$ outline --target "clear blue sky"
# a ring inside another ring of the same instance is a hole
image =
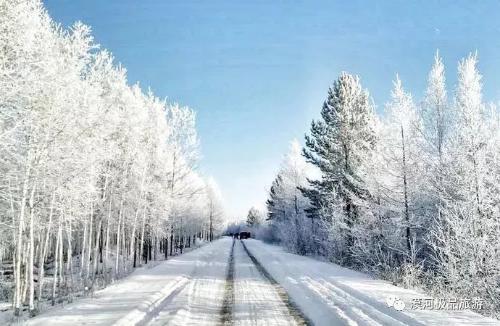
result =
[[[455,82],[456,62],[470,51],[478,50],[486,100],[496,102],[500,97],[500,1],[391,1],[301,1],[259,0],[248,1],[136,0],[107,1],[85,0],[45,0],[45,4],[54,19],[66,26],[77,20],[91,25],[96,41],[112,52],[127,69],[130,83],[139,81],[144,88],[150,86],[158,96],[192,107],[198,112],[198,128],[202,146],[203,160],[200,165],[203,173],[214,177],[220,185],[230,214],[243,216],[251,205],[263,203],[269,186],[291,139],[296,138],[302,141],[311,119],[317,117],[329,86],[342,70],[359,74],[364,86],[369,89],[380,111],[389,96],[391,81],[397,71],[405,85],[419,100],[424,91],[426,76],[436,49],[440,50],[447,68],[450,89]]]

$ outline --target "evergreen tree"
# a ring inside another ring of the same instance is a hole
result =
[[[357,76],[342,73],[329,90],[327,99],[324,103],[321,113],[322,120],[312,122],[310,131],[310,135],[306,135],[306,147],[303,152],[307,160],[319,168],[322,173],[322,179],[310,182],[311,189],[303,189],[304,195],[310,199],[312,206],[307,212],[311,218],[319,218],[327,223],[340,222],[341,227],[344,231],[342,236],[345,240],[347,246],[352,247],[354,243],[353,228],[363,214],[363,209],[371,196],[366,183],[367,177],[366,162],[369,161],[376,141],[375,132],[375,119],[372,104],[367,91],[363,89]],[[343,254],[350,254],[343,249]]]
[[[274,222],[279,222],[286,219],[285,209],[283,206],[284,202],[282,197],[283,187],[283,180],[281,174],[278,174],[275,179],[274,179],[269,192],[269,197],[266,202],[267,211],[268,219]]]
[[[247,220],[246,222],[248,227],[254,227],[259,226],[262,222],[261,212],[254,207],[251,207],[249,211],[247,216]]]

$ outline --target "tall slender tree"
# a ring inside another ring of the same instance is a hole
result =
[[[421,221],[416,219],[420,216],[419,203],[422,199],[421,194],[422,157],[421,148],[422,148],[421,123],[414,104],[411,95],[404,90],[400,78],[396,76],[390,102],[387,106],[386,121],[381,139],[382,166],[385,171],[380,181],[382,196],[385,205],[388,210],[386,213],[397,219],[403,230],[406,250],[405,256],[409,259],[415,252],[414,243],[419,230]]]
[[[322,174],[321,180],[310,182],[311,189],[303,189],[304,195],[310,199],[313,208],[308,212],[312,218],[319,217],[328,223],[335,222],[340,222],[342,226],[342,236],[347,247],[342,250],[348,260],[350,255],[350,249],[354,244],[353,226],[363,217],[365,203],[371,196],[366,183],[367,176],[366,163],[370,159],[376,140],[374,128],[375,120],[372,104],[367,91],[363,89],[357,76],[342,73],[329,90],[327,99],[324,103],[321,112],[321,120],[312,122],[310,134],[306,136],[306,147],[303,152],[307,160],[318,167]]]

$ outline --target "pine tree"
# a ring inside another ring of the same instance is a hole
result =
[[[260,211],[254,207],[251,207],[249,211],[247,216],[247,220],[246,222],[247,226],[251,227],[255,227],[260,225],[262,222],[262,217]]]
[[[341,224],[345,224],[343,237],[348,247],[352,247],[354,243],[352,229],[362,216],[365,203],[371,197],[366,184],[367,174],[365,162],[370,159],[376,140],[374,129],[375,118],[372,105],[367,91],[363,89],[357,76],[342,73],[329,90],[327,99],[324,103],[321,113],[322,120],[312,122],[310,131],[310,135],[306,135],[306,147],[303,152],[307,160],[319,168],[322,174],[321,180],[310,181],[310,189],[303,189],[303,194],[311,200],[312,208],[307,212],[311,218],[319,218],[327,223],[338,222],[333,219],[340,219]],[[336,212],[341,212],[340,216],[334,216]],[[344,251],[349,257],[349,252]]]
[[[275,222],[278,222],[286,218],[286,214],[285,207],[283,207],[284,201],[282,196],[283,190],[283,180],[281,174],[278,173],[276,177],[273,181],[269,191],[269,197],[266,202],[267,212],[268,219]]]

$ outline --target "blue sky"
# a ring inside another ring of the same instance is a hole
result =
[[[151,87],[157,96],[189,106],[197,111],[203,158],[200,169],[204,174],[213,176],[219,184],[229,213],[236,217],[243,217],[252,205],[263,205],[266,193],[290,141],[295,137],[301,141],[312,119],[317,117],[329,86],[342,70],[359,74],[363,85],[368,88],[380,112],[388,99],[393,77],[398,72],[405,86],[419,100],[425,89],[425,81],[435,50],[439,49],[445,63],[449,88],[453,89],[457,61],[471,51],[478,50],[486,101],[497,101],[500,97],[500,1],[329,1],[257,1],[135,0],[108,1],[44,0],[45,4],[53,19],[67,26],[78,20],[91,25],[96,41],[112,52],[127,69],[130,83],[139,81],[143,87]]]

